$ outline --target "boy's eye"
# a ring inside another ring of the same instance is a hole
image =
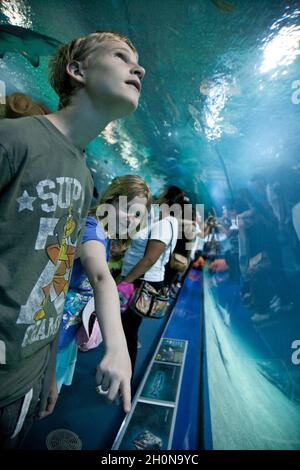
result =
[[[126,55],[120,52],[117,52],[115,55],[125,62],[127,62],[127,58]]]

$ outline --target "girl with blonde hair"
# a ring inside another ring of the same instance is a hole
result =
[[[151,198],[150,190],[142,178],[132,175],[126,175],[114,179],[101,197],[100,204],[90,210],[82,239],[80,250],[80,257],[75,260],[70,285],[65,304],[63,319],[60,332],[58,357],[57,358],[57,381],[59,390],[62,384],[71,385],[75,367],[77,355],[76,333],[81,323],[81,312],[89,300],[94,296],[95,306],[95,312],[100,326],[105,348],[105,354],[97,367],[96,382],[98,392],[107,395],[108,400],[112,401],[112,397],[116,396],[116,391],[120,391],[122,397],[128,396],[128,389],[124,395],[124,387],[130,387],[131,369],[130,360],[121,321],[119,297],[116,285],[110,273],[108,266],[111,239],[124,237],[124,244],[130,244],[130,237],[125,238],[127,225],[131,225],[129,232],[137,230],[142,222]],[[124,406],[125,411],[130,411],[130,401],[125,401]],[[138,206],[139,212],[135,211]]]

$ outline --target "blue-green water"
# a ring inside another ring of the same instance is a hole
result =
[[[215,149],[216,144],[224,159],[234,187],[241,185],[254,170],[268,171],[276,164],[297,159],[297,136],[300,107],[292,103],[293,82],[298,79],[298,57],[297,53],[299,14],[296,2],[234,0],[235,10],[230,14],[219,10],[208,0],[183,2],[179,0],[117,1],[97,2],[93,0],[65,2],[50,0],[46,2],[21,0],[2,2],[0,21],[29,28],[63,42],[101,28],[113,29],[129,35],[138,48],[141,62],[147,70],[139,110],[132,116],[120,121],[89,146],[89,165],[97,171],[98,186],[116,174],[132,172],[145,176],[155,192],[165,182],[178,184],[189,189],[194,198],[198,198],[202,181],[208,186],[212,197],[221,199],[226,191],[226,180]],[[40,68],[34,69],[26,59],[17,54],[10,53],[0,61],[0,78],[5,82],[8,93],[15,90],[23,91],[45,102],[53,111],[57,104],[57,99],[47,80],[47,58],[42,56]]]
[[[221,206],[232,194],[236,199],[239,188],[249,187],[255,197],[259,196],[249,179],[258,172],[269,181],[279,181],[283,167],[294,172],[299,172],[300,76],[300,2],[277,0],[230,0],[234,7],[233,12],[225,12],[209,0],[143,0],[72,1],[6,0],[0,4],[0,23],[24,27],[64,42],[99,29],[112,29],[128,35],[138,49],[141,63],[146,70],[141,103],[135,114],[108,127],[88,148],[88,163],[100,193],[114,176],[131,173],[143,176],[155,194],[166,184],[176,184],[188,192],[194,202],[214,205],[219,215]],[[294,303],[290,311],[283,311],[266,323],[252,323],[251,318],[254,312],[239,304],[239,291],[205,286],[208,374],[214,448],[289,449],[300,448],[300,365],[292,363],[292,342],[300,338],[299,299],[295,293],[300,282],[299,240],[295,235],[296,225],[292,218],[292,210],[300,200],[297,179],[287,175],[282,185],[285,202],[286,217],[274,232],[282,234],[276,254],[284,261],[281,273],[285,296]],[[8,52],[0,62],[1,95],[21,91],[43,102],[53,110],[57,108],[57,98],[47,81],[48,57],[40,56],[40,66],[35,68],[17,52]],[[264,291],[272,284],[266,276]],[[19,43],[19,53],[23,46]]]
[[[300,401],[299,378],[296,374],[296,368],[292,369],[291,358],[292,351],[286,343],[286,348],[291,356],[287,358],[279,358],[272,349],[273,344],[284,338],[287,334],[278,320],[270,338],[265,332],[253,327],[251,321],[247,321],[247,315],[237,298],[234,309],[217,306],[209,280],[205,278],[206,343],[208,370],[208,379],[213,445],[213,449],[260,449],[267,450],[300,448]]]

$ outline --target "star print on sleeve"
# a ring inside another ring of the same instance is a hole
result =
[[[34,197],[30,197],[26,190],[25,190],[22,195],[22,196],[16,199],[19,205],[18,213],[19,212],[20,212],[24,210],[25,209],[29,209],[27,210],[33,211],[33,202],[38,198]]]

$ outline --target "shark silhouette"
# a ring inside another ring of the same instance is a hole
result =
[[[211,0],[212,3],[221,11],[225,13],[231,13],[235,10],[235,6],[232,4],[224,0]]]
[[[2,59],[7,52],[19,53],[27,59],[34,67],[38,67],[40,62],[40,56],[45,56],[52,55],[54,52],[62,43],[55,39],[50,37],[22,27],[9,24],[0,24],[0,58]]]

